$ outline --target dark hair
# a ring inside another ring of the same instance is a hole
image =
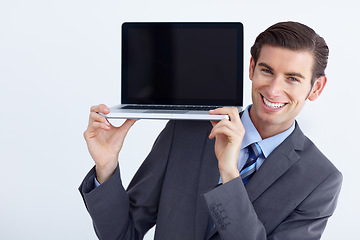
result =
[[[313,53],[314,59],[313,73],[311,83],[312,86],[316,79],[322,76],[325,76],[325,69],[327,65],[329,50],[327,45],[324,39],[317,34],[314,30],[307,26],[303,24],[295,22],[281,22],[271,26],[259,35],[256,39],[254,44],[251,48],[251,53],[256,65],[262,46],[265,44],[271,45],[277,47],[282,47],[287,48],[293,50],[305,50],[309,51]]]

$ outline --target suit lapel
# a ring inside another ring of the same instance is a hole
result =
[[[282,175],[296,162],[300,159],[300,158],[296,151],[300,151],[303,149],[303,145],[305,136],[304,135],[296,123],[295,129],[291,135],[272,152],[264,162],[263,164],[247,184],[246,187],[249,197],[250,201],[253,202]]]
[[[207,207],[203,198],[203,194],[211,190],[218,184],[219,178],[218,162],[214,152],[214,140],[211,140],[207,137],[210,133],[211,128],[206,136],[205,145],[204,145],[202,161],[199,178],[198,193],[196,211],[196,228],[195,226],[196,238],[194,239],[200,240],[204,240],[209,220],[209,215]]]

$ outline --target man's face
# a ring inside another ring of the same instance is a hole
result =
[[[295,51],[284,48],[269,46],[271,45],[264,45],[261,50],[256,66],[254,60],[251,59],[249,75],[252,82],[252,97],[253,105],[250,111],[250,116],[255,126],[263,137],[269,137],[286,130],[291,126],[295,118],[299,113],[303,107],[307,99],[315,100],[322,90],[326,82],[326,78],[321,82],[320,78],[316,80],[312,88],[311,82],[314,60],[313,55],[307,51]],[[265,128],[270,134],[267,133],[261,134]]]

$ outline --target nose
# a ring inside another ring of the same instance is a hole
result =
[[[275,77],[277,78],[274,78],[270,81],[267,89],[269,98],[270,97],[273,98],[280,96],[283,89],[282,82],[280,78],[279,77]]]

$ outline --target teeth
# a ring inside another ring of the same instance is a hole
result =
[[[284,106],[286,104],[284,103],[272,103],[265,98],[263,97],[264,102],[267,107],[274,109],[280,108]]]

